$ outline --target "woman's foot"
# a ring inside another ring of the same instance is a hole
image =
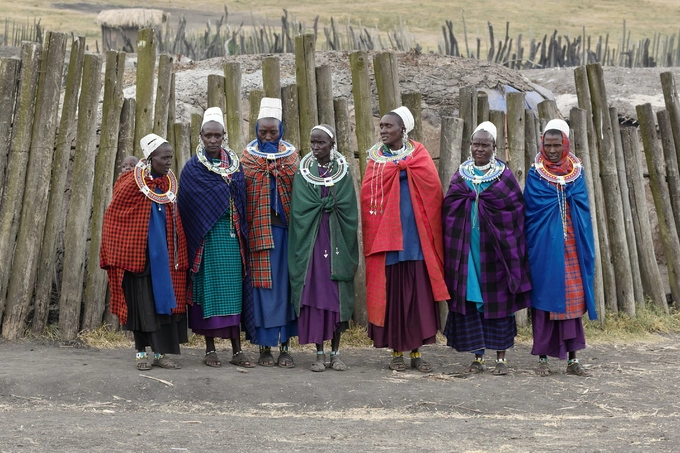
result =
[[[280,350],[280,352],[279,356],[277,360],[277,365],[282,368],[294,368],[295,366],[294,362],[292,357],[287,350]]]
[[[427,373],[432,372],[433,368],[430,363],[422,359],[420,351],[413,352],[413,350],[410,354],[411,367],[416,369],[420,372]]]
[[[495,367],[492,373],[494,375],[507,375],[508,373],[507,361],[504,359],[498,359],[497,358]]]
[[[275,364],[273,356],[271,352],[271,347],[261,347],[258,362],[259,365],[267,367],[273,367]]]
[[[331,353],[331,357],[330,362],[331,368],[336,371],[346,371],[348,368],[344,362],[340,359],[340,355],[339,352],[335,352],[337,353]]]
[[[470,365],[468,369],[468,373],[477,374],[483,373],[485,370],[485,362],[483,358],[475,358],[475,359]]]
[[[157,366],[166,369],[179,369],[182,367],[178,363],[170,359],[162,354],[156,354],[153,362],[153,366]]]
[[[580,363],[577,359],[570,359],[565,373],[578,376],[589,376],[590,374]]]
[[[146,352],[140,353],[139,351],[136,355],[136,367],[138,371],[148,371],[152,369],[152,366],[150,361]]]
[[[220,366],[221,368],[221,362],[218,357],[215,350],[211,350],[213,351],[206,351],[205,355],[203,359],[203,362],[206,366],[219,368]]]
[[[404,360],[403,355],[396,355],[398,356],[393,356],[392,360],[389,365],[389,369],[395,371],[399,371],[399,372],[407,370],[406,369],[406,368]]]
[[[538,375],[543,377],[548,376],[552,373],[551,372],[547,358],[539,358],[539,360],[536,370],[535,368],[535,373]]]
[[[316,359],[316,361],[311,365],[310,370],[314,372],[322,372],[326,370],[325,359],[325,354],[322,352],[317,352]]]
[[[254,368],[255,366],[249,359],[242,350],[233,354],[232,359],[228,362],[231,364],[245,368]]]

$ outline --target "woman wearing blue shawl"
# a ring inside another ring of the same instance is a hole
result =
[[[534,342],[532,354],[540,356],[536,373],[543,376],[551,374],[547,356],[568,359],[567,373],[582,376],[589,374],[576,358],[576,351],[584,349],[586,345],[582,321],[583,314],[588,312],[590,319],[596,319],[593,290],[594,266],[594,244],[590,211],[581,161],[570,152],[569,127],[563,120],[552,120],[546,125],[541,147],[528,174],[524,195],[526,204],[525,225],[532,284],[531,304]]]

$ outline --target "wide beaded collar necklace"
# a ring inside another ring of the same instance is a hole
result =
[[[177,180],[173,172],[170,170],[166,176],[169,182],[169,187],[167,192],[159,194],[149,188],[146,182],[146,176],[150,176],[146,159],[141,159],[134,168],[134,179],[141,192],[149,199],[159,204],[175,203],[176,199],[177,187],[178,187]]]
[[[330,187],[334,185],[344,178],[348,171],[349,166],[345,158],[338,152],[333,149],[331,159],[327,168],[332,173],[327,177],[322,177],[314,175],[311,171],[312,166],[317,162],[312,153],[309,153],[303,157],[300,163],[300,173],[307,182],[314,185]]]

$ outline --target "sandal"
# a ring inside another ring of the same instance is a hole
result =
[[[275,365],[273,357],[271,353],[271,347],[261,347],[260,350],[260,355],[258,360],[258,364],[262,366],[268,367],[272,367]]]
[[[310,370],[314,372],[322,372],[326,370],[325,361],[325,354],[323,353],[317,353],[316,361],[311,365]]]
[[[242,350],[233,354],[232,359],[228,362],[231,364],[245,368],[254,368],[255,366],[247,357]]]
[[[482,359],[475,359],[471,364],[468,369],[468,373],[477,374],[483,373],[485,370],[485,361]]]
[[[568,365],[566,371],[567,375],[568,374],[579,376],[590,376],[590,373],[579,363],[578,359],[573,359]]]
[[[537,367],[534,372],[538,375],[543,377],[551,375],[551,371],[549,366],[548,359],[539,359],[539,362]]]
[[[413,368],[417,369],[417,371],[425,373],[429,373],[433,371],[433,368],[431,364],[420,357],[416,357],[411,359],[411,368]]]
[[[215,350],[211,351],[206,352],[205,356],[202,361],[206,366],[219,368],[220,366],[221,368],[221,363],[217,355]]]
[[[502,375],[507,375],[508,373],[507,361],[504,359],[498,359],[497,358],[495,367],[491,374],[499,376]]]
[[[166,369],[179,369],[182,367],[178,363],[170,359],[164,355],[160,355],[158,358],[154,358],[152,366],[157,366]]]
[[[389,365],[389,369],[395,371],[399,371],[399,372],[407,370],[406,369],[406,368],[404,360],[403,355],[399,355],[401,356],[394,356],[392,360]]]
[[[283,350],[285,351],[281,351],[277,360],[277,365],[282,368],[294,368],[295,366],[294,362],[292,357],[287,350]]]
[[[336,371],[346,371],[348,368],[344,362],[340,359],[339,352],[334,353],[336,354],[331,354],[330,364],[332,369]]]
[[[138,371],[148,371],[152,369],[152,366],[146,353],[137,353],[136,356],[136,367]]]

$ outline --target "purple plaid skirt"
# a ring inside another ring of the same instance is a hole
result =
[[[568,352],[574,352],[580,350],[585,349],[586,345],[585,335],[581,317],[564,320],[550,320],[550,312],[536,309],[531,309],[534,344],[531,353],[532,355],[545,355],[558,358],[564,361],[568,356]]]
[[[492,319],[485,319],[482,312],[474,311],[464,315],[454,312],[449,312],[444,333],[447,338],[447,345],[454,348],[460,352],[473,352],[485,349],[504,351],[514,346],[514,339],[517,334],[516,322],[514,316]]]

